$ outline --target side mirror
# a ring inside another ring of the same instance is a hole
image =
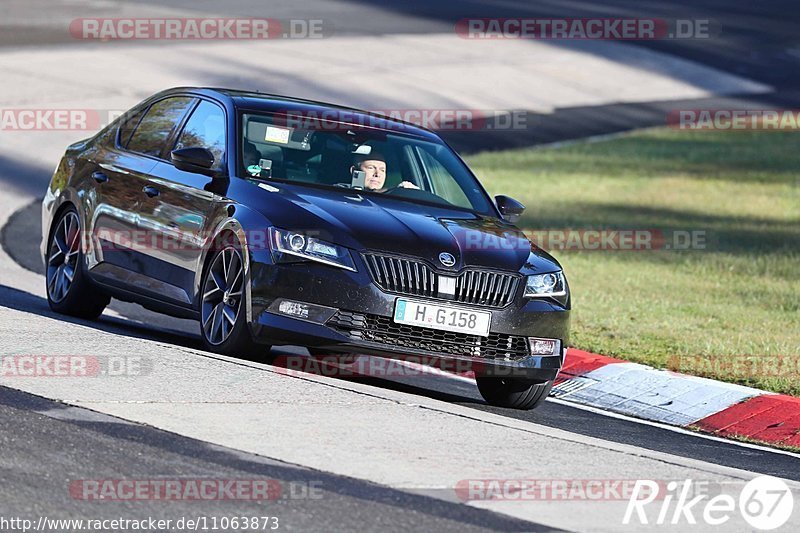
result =
[[[503,195],[499,195],[495,197],[495,199],[498,209],[505,220],[511,223],[515,223],[519,219],[525,208],[524,205],[510,197]]]
[[[212,152],[206,148],[200,147],[190,147],[171,151],[171,158],[173,165],[178,169],[187,172],[201,174],[213,177],[216,173],[212,168],[215,162],[215,158]]]

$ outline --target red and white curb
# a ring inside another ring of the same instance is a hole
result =
[[[735,438],[782,448],[795,449],[800,448],[800,398],[768,392],[753,388],[672,372],[571,348],[567,352],[566,360],[551,392],[551,397],[561,400],[652,422],[696,430],[720,437]],[[474,382],[474,374],[470,372],[454,374],[409,362],[398,362],[403,365],[430,373]]]
[[[753,388],[672,372],[574,349],[570,349],[551,396],[567,401],[650,421],[697,430],[722,437],[737,438],[784,448],[800,447],[800,399]]]
[[[648,366],[623,361],[576,350],[572,350],[567,356],[564,367],[553,390],[556,397],[610,411],[671,425],[688,426],[750,398],[762,394],[759,390],[742,386],[660,370]]]

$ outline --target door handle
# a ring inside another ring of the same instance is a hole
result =
[[[161,193],[160,192],[157,188],[150,186],[144,186],[143,191],[148,197],[152,198],[157,196]]]
[[[99,171],[97,171],[92,174],[92,178],[98,183],[100,184],[108,182],[109,180],[108,176],[104,173]]]

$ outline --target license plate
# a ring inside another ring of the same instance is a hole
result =
[[[491,312],[478,311],[398,298],[395,306],[394,319],[395,323],[405,324],[434,329],[485,336],[489,335],[491,319]]]

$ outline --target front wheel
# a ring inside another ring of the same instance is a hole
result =
[[[201,333],[205,346],[209,351],[237,357],[247,357],[260,356],[269,352],[270,346],[260,345],[254,342],[246,322],[245,279],[245,264],[240,248],[234,245],[227,245],[214,255],[204,275],[202,284],[201,319]]]
[[[108,296],[98,291],[88,280],[84,271],[80,219],[74,207],[68,207],[51,227],[48,248],[46,271],[46,284],[48,304],[54,312],[86,319],[97,319],[111,300]]]
[[[542,383],[531,382],[527,380],[491,377],[476,377],[478,388],[482,396],[489,405],[524,410],[530,410],[539,406],[547,397],[553,385],[553,380]]]

